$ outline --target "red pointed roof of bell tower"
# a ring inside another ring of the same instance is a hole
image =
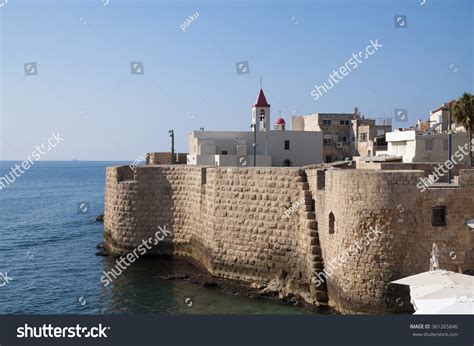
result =
[[[267,101],[264,94],[263,89],[260,89],[260,91],[257,99],[255,105],[254,103],[254,107],[270,107],[270,106]]]

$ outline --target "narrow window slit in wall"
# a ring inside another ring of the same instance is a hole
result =
[[[335,232],[335,218],[333,213],[331,212],[330,211],[329,218],[329,232],[330,234],[334,234]]]

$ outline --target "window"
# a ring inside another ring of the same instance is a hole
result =
[[[332,121],[331,123],[331,120],[327,119],[323,119],[322,122],[323,125],[331,125]]]
[[[345,121],[344,120],[340,120],[340,125],[344,125],[345,123]]]
[[[443,226],[447,226],[446,219],[446,207],[444,206],[436,206],[438,207],[433,207],[432,212],[432,226],[438,227]]]
[[[286,159],[282,162],[282,166],[285,167],[290,167],[292,166],[292,162],[288,159]]]
[[[448,150],[448,140],[444,140],[443,145],[443,150],[446,151]]]
[[[365,133],[360,133],[359,136],[359,141],[364,142],[367,140],[367,134]]]
[[[332,143],[332,139],[330,138],[324,138],[323,141],[324,144],[327,145],[331,144]]]
[[[226,151],[221,151],[222,156],[223,155],[227,155],[229,153]]]
[[[326,163],[331,163],[332,161],[332,156],[331,155],[327,155],[326,158]]]
[[[330,211],[329,218],[329,234],[334,234],[335,230],[335,218],[333,213],[331,212]]]
[[[433,140],[431,139],[427,140],[429,139],[425,140],[425,150],[433,150]]]
[[[347,136],[339,136],[339,137],[338,141],[341,142],[347,142]]]
[[[290,142],[289,140],[285,140],[284,143],[284,148],[285,150],[289,150],[290,148]]]
[[[401,141],[396,144],[398,145],[396,149],[397,154],[401,156],[405,155],[405,153],[407,146],[407,141]],[[395,143],[394,141],[393,143]]]
[[[345,125],[350,125],[350,120],[345,120]]]

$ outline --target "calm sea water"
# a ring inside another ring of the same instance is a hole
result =
[[[215,289],[204,288],[187,281],[164,281],[157,276],[192,271],[192,267],[187,262],[144,259],[133,263],[112,285],[105,288],[100,281],[103,269],[107,271],[116,263],[113,258],[96,256],[96,245],[102,241],[102,223],[95,221],[95,215],[102,214],[106,166],[124,163],[104,162],[36,162],[34,166],[0,193],[0,314],[22,313],[27,314],[160,314],[274,314],[309,313],[306,309],[268,300],[259,300],[225,294]],[[14,162],[0,160],[0,176],[7,174]],[[7,284],[2,274],[12,279]],[[85,213],[78,207],[83,201]]]

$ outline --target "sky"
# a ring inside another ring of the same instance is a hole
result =
[[[280,113],[289,125],[290,116],[322,112],[352,112],[355,106],[367,117],[378,118],[393,117],[395,109],[407,109],[408,122],[394,122],[394,127],[410,126],[418,119],[427,119],[430,111],[466,91],[473,92],[473,51],[474,37],[473,2],[468,0],[439,0],[251,1],[128,1],[124,0],[42,1],[0,0],[0,112],[0,160],[23,160],[55,133],[65,140],[43,156],[42,160],[120,160],[133,161],[147,152],[170,151],[169,129],[174,129],[176,151],[188,152],[188,132],[202,128],[209,130],[250,131],[251,107],[258,94],[261,78],[274,121]],[[328,84],[329,75],[370,44],[371,39],[380,45],[377,51],[316,100],[311,94],[316,85]],[[142,62],[144,74],[132,74],[131,62]],[[237,74],[237,62],[248,62],[248,73]],[[30,66],[25,69],[25,63],[37,63]]]

